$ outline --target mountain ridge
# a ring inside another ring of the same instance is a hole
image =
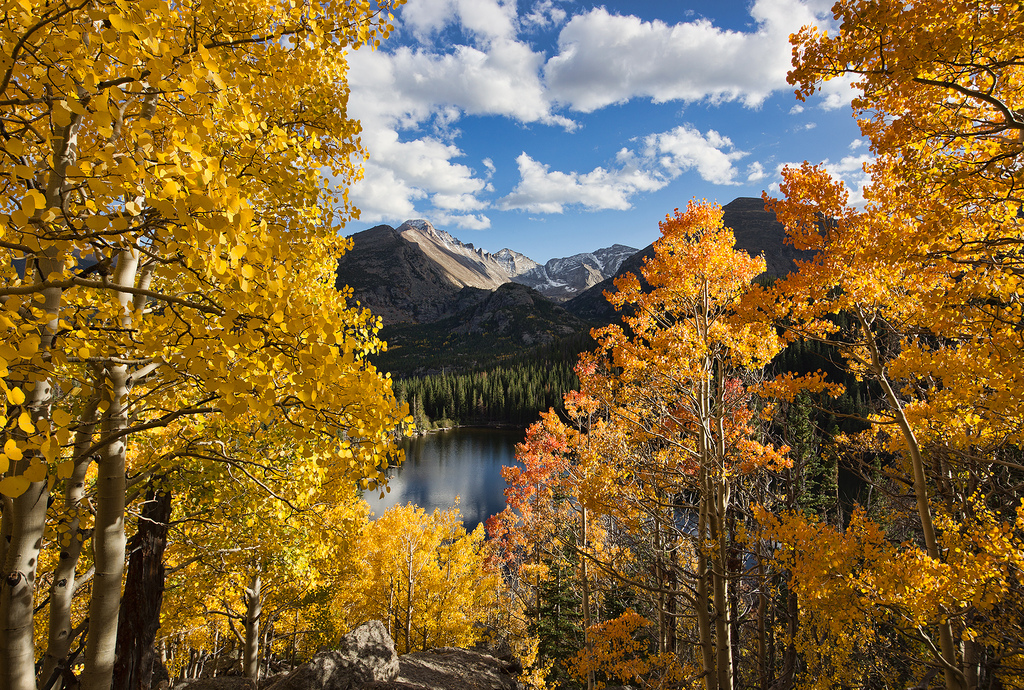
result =
[[[636,250],[623,244],[551,260],[542,265],[519,252],[505,248],[493,254],[457,239],[448,232],[436,229],[426,219],[407,220],[397,228],[381,225],[353,234],[353,248],[339,259],[336,286],[351,288],[355,300],[381,317],[386,326],[401,323],[430,323],[446,318],[465,306],[468,293],[458,296],[461,290],[468,288],[492,291],[507,283],[518,283],[534,289],[555,302],[565,301],[612,275],[625,258]]]

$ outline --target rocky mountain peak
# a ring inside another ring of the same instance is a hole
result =
[[[507,248],[503,248],[491,256],[503,266],[510,276],[515,277],[539,266],[537,262],[531,259],[523,254]]]

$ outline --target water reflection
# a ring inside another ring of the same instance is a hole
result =
[[[436,508],[445,509],[455,506],[456,496],[468,531],[504,508],[504,491],[506,485],[500,473],[501,466],[514,464],[514,445],[524,439],[524,430],[463,428],[407,439],[404,444],[406,459],[404,466],[389,471],[390,492],[381,500],[376,492],[367,492],[365,497],[376,516],[389,508],[411,502],[424,508],[429,512]]]

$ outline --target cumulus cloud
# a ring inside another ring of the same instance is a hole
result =
[[[481,40],[492,40],[498,38],[508,38],[514,36],[517,12],[516,0],[417,0],[403,7],[400,17],[400,26],[411,31],[416,38],[422,42],[427,42],[436,34],[451,25],[458,25]]]
[[[656,158],[662,167],[670,176],[675,177],[690,169],[695,169],[704,180],[721,185],[739,184],[735,179],[738,173],[733,162],[747,155],[745,152],[736,150],[728,137],[724,137],[714,130],[710,130],[704,135],[690,125],[683,125],[663,133],[651,135],[645,138],[646,154],[649,158]]]
[[[503,210],[517,209],[537,213],[562,213],[567,205],[578,205],[589,210],[624,210],[631,207],[631,197],[639,193],[657,191],[687,171],[694,170],[704,179],[715,184],[727,185],[740,184],[735,178],[740,174],[733,163],[748,154],[735,149],[731,141],[712,129],[703,134],[691,126],[684,125],[665,132],[652,134],[644,138],[639,152],[624,148],[616,155],[614,167],[598,167],[588,173],[553,171],[524,152],[517,158],[520,180],[513,192],[500,200],[499,207]],[[764,177],[762,166],[753,162],[748,168],[748,180]]]
[[[668,181],[629,164],[613,171],[599,167],[588,173],[551,171],[547,165],[538,162],[524,152],[516,159],[521,180],[513,191],[498,203],[502,210],[518,209],[536,213],[562,213],[566,205],[578,204],[589,210],[603,210],[607,209],[624,210],[630,208],[629,197],[639,192],[656,190],[665,186]]]
[[[785,79],[790,53],[787,36],[803,24],[821,24],[829,0],[755,0],[750,12],[754,22],[752,31],[726,31],[701,18],[672,25],[612,14],[602,7],[569,16],[570,0],[530,0],[518,8],[516,0],[418,0],[403,6],[397,25],[405,44],[374,51],[362,50],[350,53],[348,112],[363,123],[362,141],[370,153],[363,181],[353,187],[351,197],[368,221],[398,221],[423,216],[435,223],[477,229],[488,227],[487,208],[523,208],[539,213],[561,212],[566,205],[608,209],[629,208],[631,196],[658,189],[690,169],[714,184],[728,185],[761,179],[764,168],[752,162],[742,173],[735,164],[746,155],[713,129],[702,133],[688,125],[650,136],[609,165],[586,172],[559,172],[524,153],[516,160],[521,179],[513,191],[495,204],[490,200],[497,166],[491,159],[469,164],[458,144],[461,120],[468,115],[503,117],[525,125],[555,126],[573,132],[578,125],[566,112],[587,112],[640,97],[658,102],[735,101],[756,108],[776,89],[788,89]],[[551,56],[530,44],[531,32],[558,31],[558,50]],[[833,85],[818,105],[827,107],[846,92]]]
[[[824,160],[820,164],[834,179],[843,181],[849,193],[849,203],[854,206],[861,206],[864,202],[864,189],[870,182],[870,176],[863,168],[874,161],[874,156],[867,154],[846,156],[838,161]],[[779,164],[776,169],[776,174],[779,178],[784,168],[788,167],[795,168],[799,167],[801,163],[789,162]],[[777,193],[781,190],[778,181],[769,185],[768,190],[773,193]]]
[[[479,197],[487,184],[472,168],[455,160],[464,156],[458,147],[430,137],[426,137],[409,141],[401,141],[394,130],[385,128],[371,129],[363,134],[364,141],[373,154],[365,167],[363,180],[352,186],[350,196],[362,213],[362,219],[370,222],[395,221],[426,215],[416,209],[416,201],[427,200],[447,218],[459,218],[459,211],[464,214],[482,210],[489,205]],[[490,221],[480,216],[472,221],[477,226]]]
[[[746,181],[750,183],[756,182],[766,177],[766,173],[764,170],[763,165],[759,162],[756,161],[748,165]]]
[[[804,112],[804,108],[801,104],[796,104],[789,110],[789,114],[794,115]]]
[[[602,7],[574,16],[563,28],[559,37],[559,53],[546,63],[544,74],[552,99],[584,113],[639,97],[649,98],[655,102],[708,100],[712,102],[739,101],[752,108],[761,104],[774,90],[786,88],[786,75],[790,65],[789,35],[804,24],[820,24],[817,4],[790,0],[757,0],[750,11],[758,26],[753,33],[722,30],[705,19],[671,25],[660,21],[646,22],[635,16],[614,15]]]
[[[819,107],[823,110],[829,111],[850,105],[857,92],[852,85],[856,77],[852,75],[843,75],[822,83],[819,98]]]

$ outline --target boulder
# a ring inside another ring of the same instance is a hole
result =
[[[210,678],[192,679],[180,681],[173,685],[173,690],[257,690],[257,684],[251,679],[238,676],[223,676]]]
[[[360,626],[344,637],[336,650],[318,653],[309,663],[295,669],[267,688],[267,690],[347,690],[366,683],[393,681],[399,673],[399,662],[393,641],[380,621],[371,621]]]
[[[396,680],[389,682],[379,682],[365,685],[359,690],[517,690],[518,686],[509,664],[490,655],[458,648],[439,648],[428,651],[408,654],[400,657],[400,670]]]

